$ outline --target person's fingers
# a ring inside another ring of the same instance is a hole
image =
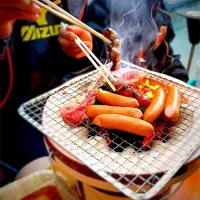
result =
[[[69,48],[63,47],[62,46],[62,50],[72,57],[74,57],[72,56],[78,53],[81,52],[80,48],[74,48],[69,50]]]
[[[86,31],[85,31],[80,34],[79,35],[80,39],[83,41],[88,41],[92,43],[92,37],[90,33]]]
[[[29,12],[33,14],[39,14],[40,12],[40,7],[34,3],[31,2],[30,4],[27,4],[20,0],[10,1],[12,0],[9,0],[5,1],[0,1],[0,8],[3,9],[18,9],[20,10]]]
[[[78,59],[85,57],[85,54],[81,51],[79,51],[74,54],[71,52],[66,51],[64,50],[65,53],[69,56],[73,58]]]
[[[84,41],[84,43],[91,51],[92,49],[92,43],[88,41]]]
[[[82,58],[86,56],[83,52],[79,52],[81,53],[77,53],[74,58],[78,59]]]
[[[68,50],[73,53],[80,51],[82,51],[79,46],[75,43],[77,45],[73,47],[71,47],[63,45],[61,46],[64,48],[67,50]],[[84,42],[85,46],[86,45],[90,50],[92,46],[90,42]]]
[[[87,31],[86,31],[83,29],[77,26],[73,25],[74,26],[68,26],[66,30],[68,31],[66,32],[71,32],[75,34],[79,37],[82,38],[80,39],[84,41],[88,41],[92,42],[92,38],[90,33]]]
[[[77,47],[70,48],[68,47],[62,46],[63,51],[69,56],[77,59],[81,58],[86,56],[84,52],[80,49],[81,48],[77,46]],[[91,49],[92,48],[92,44],[91,43],[86,41],[87,42],[84,42],[87,47]]]
[[[84,31],[85,30],[77,26],[73,25],[69,26],[68,25],[66,30],[68,30],[66,31],[72,32],[77,35],[79,35],[83,33]]]
[[[58,40],[62,47],[69,48],[77,48],[78,47],[76,43],[75,42],[75,41],[64,39],[66,38],[61,37],[60,36]]]
[[[67,29],[62,28],[61,30],[60,28],[60,36],[68,40],[74,41],[76,37],[76,35],[72,32],[65,30]]]
[[[9,9],[11,8],[7,9],[4,9],[0,8],[0,14],[1,12],[0,20],[6,20],[6,21],[18,19],[26,20],[35,21],[39,18],[39,15],[37,14],[33,14],[27,11],[25,11],[18,9],[13,9],[15,8]]]

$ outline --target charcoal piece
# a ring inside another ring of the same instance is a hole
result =
[[[97,126],[93,124],[90,124],[89,127],[88,131],[88,135],[89,139],[91,137],[97,136],[100,132],[100,127]]]
[[[104,83],[101,87],[100,85],[100,89],[111,92],[113,92],[109,85],[106,83]]]
[[[95,105],[102,105],[96,98],[94,104]]]
[[[142,149],[142,142],[144,137],[136,135],[131,134],[126,132],[114,130],[113,129],[109,135],[112,142],[112,147],[114,151],[119,152],[123,152],[125,148],[130,147],[134,148],[137,151],[141,151]]]

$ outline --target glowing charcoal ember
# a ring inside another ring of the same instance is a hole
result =
[[[139,89],[143,89],[145,87],[143,85],[139,85]]]
[[[150,91],[146,93],[146,96],[152,99],[153,98],[153,94],[152,91]]]
[[[144,86],[150,87],[149,86],[149,80],[147,79],[144,84]]]
[[[148,79],[144,79],[140,85],[138,87],[140,92],[141,92],[147,96],[148,98],[152,99],[153,97],[154,92],[157,88],[161,87],[160,86],[156,84],[156,85],[151,84],[151,81]]]
[[[142,150],[145,151],[149,150],[150,149],[153,142],[156,138],[156,135],[149,135],[151,136],[144,137],[144,139],[142,143]]]

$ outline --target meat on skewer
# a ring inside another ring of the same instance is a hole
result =
[[[111,41],[112,43],[108,48],[109,53],[109,57],[110,59],[113,63],[112,68],[111,66],[111,71],[115,71],[115,70],[119,69],[118,62],[119,64],[120,58],[120,40],[118,38],[117,34],[113,29],[109,28],[108,29],[104,31],[103,35]]]

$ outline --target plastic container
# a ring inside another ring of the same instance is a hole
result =
[[[189,80],[187,83],[192,86],[196,87],[196,79],[191,79],[193,80]]]
[[[29,175],[14,182],[7,185],[2,188],[0,188],[0,200],[22,200],[24,199],[28,200],[32,199],[49,200],[49,199],[56,200],[56,199],[63,200],[69,200],[74,199],[76,198],[71,198],[72,195],[71,195],[69,190],[68,189],[67,179],[63,174],[59,173],[57,173],[58,179],[56,179],[52,171],[48,170],[42,170]]]

